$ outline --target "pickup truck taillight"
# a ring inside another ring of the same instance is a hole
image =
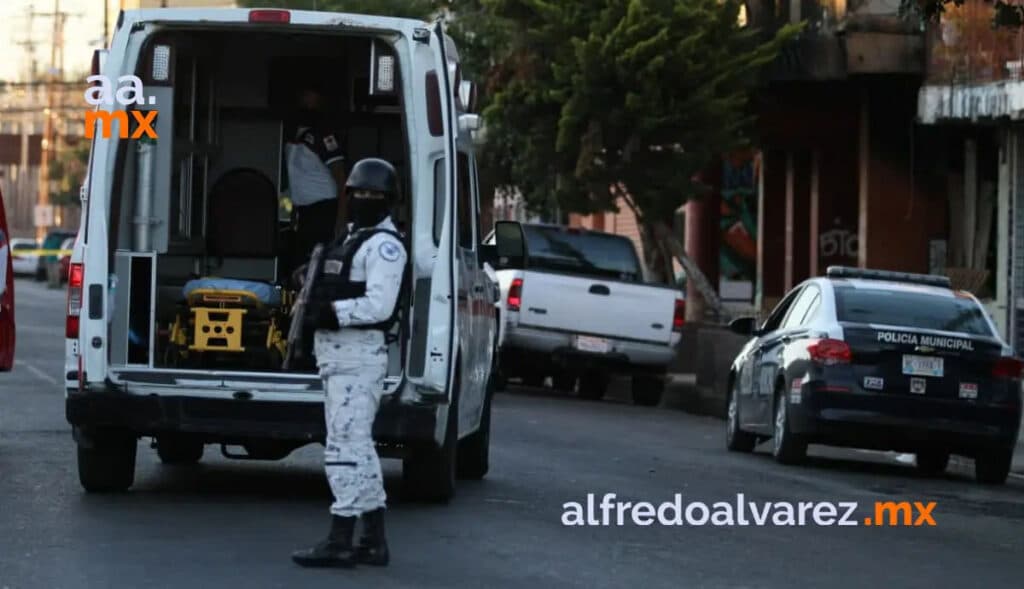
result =
[[[673,322],[673,332],[681,332],[685,323],[685,300],[681,299],[676,299],[675,302]]]
[[[522,293],[523,279],[521,278],[514,278],[509,289],[507,301],[507,310],[517,312],[520,310]]]
[[[82,302],[84,271],[83,264],[77,263],[75,264],[70,264],[68,279],[67,309],[66,322],[66,338],[75,339],[79,337],[79,318]]]

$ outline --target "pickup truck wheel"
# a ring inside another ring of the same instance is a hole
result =
[[[448,408],[444,443],[441,447],[429,446],[417,449],[404,459],[402,472],[404,488],[408,495],[419,500],[434,503],[448,503],[455,493],[458,441],[458,388]]]
[[[111,434],[92,437],[88,440],[80,440],[77,449],[77,460],[80,483],[87,492],[94,493],[119,492],[124,491],[131,487],[134,481],[137,444],[135,437],[129,434]]]
[[[202,458],[204,451],[204,444],[200,442],[185,440],[171,436],[162,436],[157,438],[156,443],[156,447],[159,458],[164,464],[173,465],[185,465],[198,463]]]
[[[576,385],[576,376],[570,373],[564,372],[558,372],[553,376],[552,381],[553,388],[560,391],[573,392]]]
[[[482,480],[489,471],[489,456],[492,392],[493,386],[489,386],[484,402],[479,429],[462,440],[458,443],[457,462],[457,478],[465,480]]]
[[[610,378],[607,374],[597,370],[591,370],[580,376],[579,383],[579,396],[584,399],[593,401],[600,400],[605,396],[609,384]]]
[[[1000,485],[1004,484],[1009,474],[1012,462],[1012,450],[1001,448],[993,448],[980,454],[975,457],[975,477],[978,482],[985,484],[996,485]]]
[[[664,379],[658,376],[644,375],[636,375],[632,377],[631,391],[634,403],[639,406],[655,407],[660,403],[663,393],[665,385]]]

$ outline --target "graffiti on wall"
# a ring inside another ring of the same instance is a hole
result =
[[[761,156],[759,152],[751,150],[734,154],[723,159],[721,194],[721,233],[720,266],[721,279],[754,282],[756,277],[758,205],[758,180],[760,173]]]
[[[858,256],[859,238],[856,230],[844,225],[841,218],[835,217],[832,227],[824,229],[818,236],[818,255],[822,265],[827,266],[833,264],[846,264],[856,260]]]

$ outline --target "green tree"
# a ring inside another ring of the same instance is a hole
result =
[[[636,215],[643,229],[648,266],[661,279],[671,278],[673,255],[691,268],[670,228],[676,210],[688,199],[700,195],[704,187],[694,178],[719,155],[747,143],[751,119],[747,99],[758,81],[760,68],[775,59],[782,44],[798,33],[799,26],[787,26],[772,35],[738,25],[738,0],[561,0],[481,0],[494,16],[514,24],[505,28],[504,49],[487,79],[494,94],[485,111],[488,149],[509,174],[504,180],[521,191],[533,203],[557,202],[562,208],[583,213],[615,209],[619,197]]]
[[[56,191],[50,195],[50,202],[55,205],[66,206],[81,206],[79,190],[85,178],[89,155],[90,145],[88,141],[80,140],[78,142],[61,150],[51,164],[49,171],[50,180],[56,182]]]

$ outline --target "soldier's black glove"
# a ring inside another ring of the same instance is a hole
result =
[[[323,329],[332,330],[336,330],[341,329],[337,319],[337,315],[334,310],[333,305],[329,302],[321,304],[319,309],[317,310],[319,318],[319,327]]]
[[[302,288],[305,280],[305,276],[308,269],[308,263],[304,264],[294,271],[291,276],[291,282],[294,288],[298,289]]]

